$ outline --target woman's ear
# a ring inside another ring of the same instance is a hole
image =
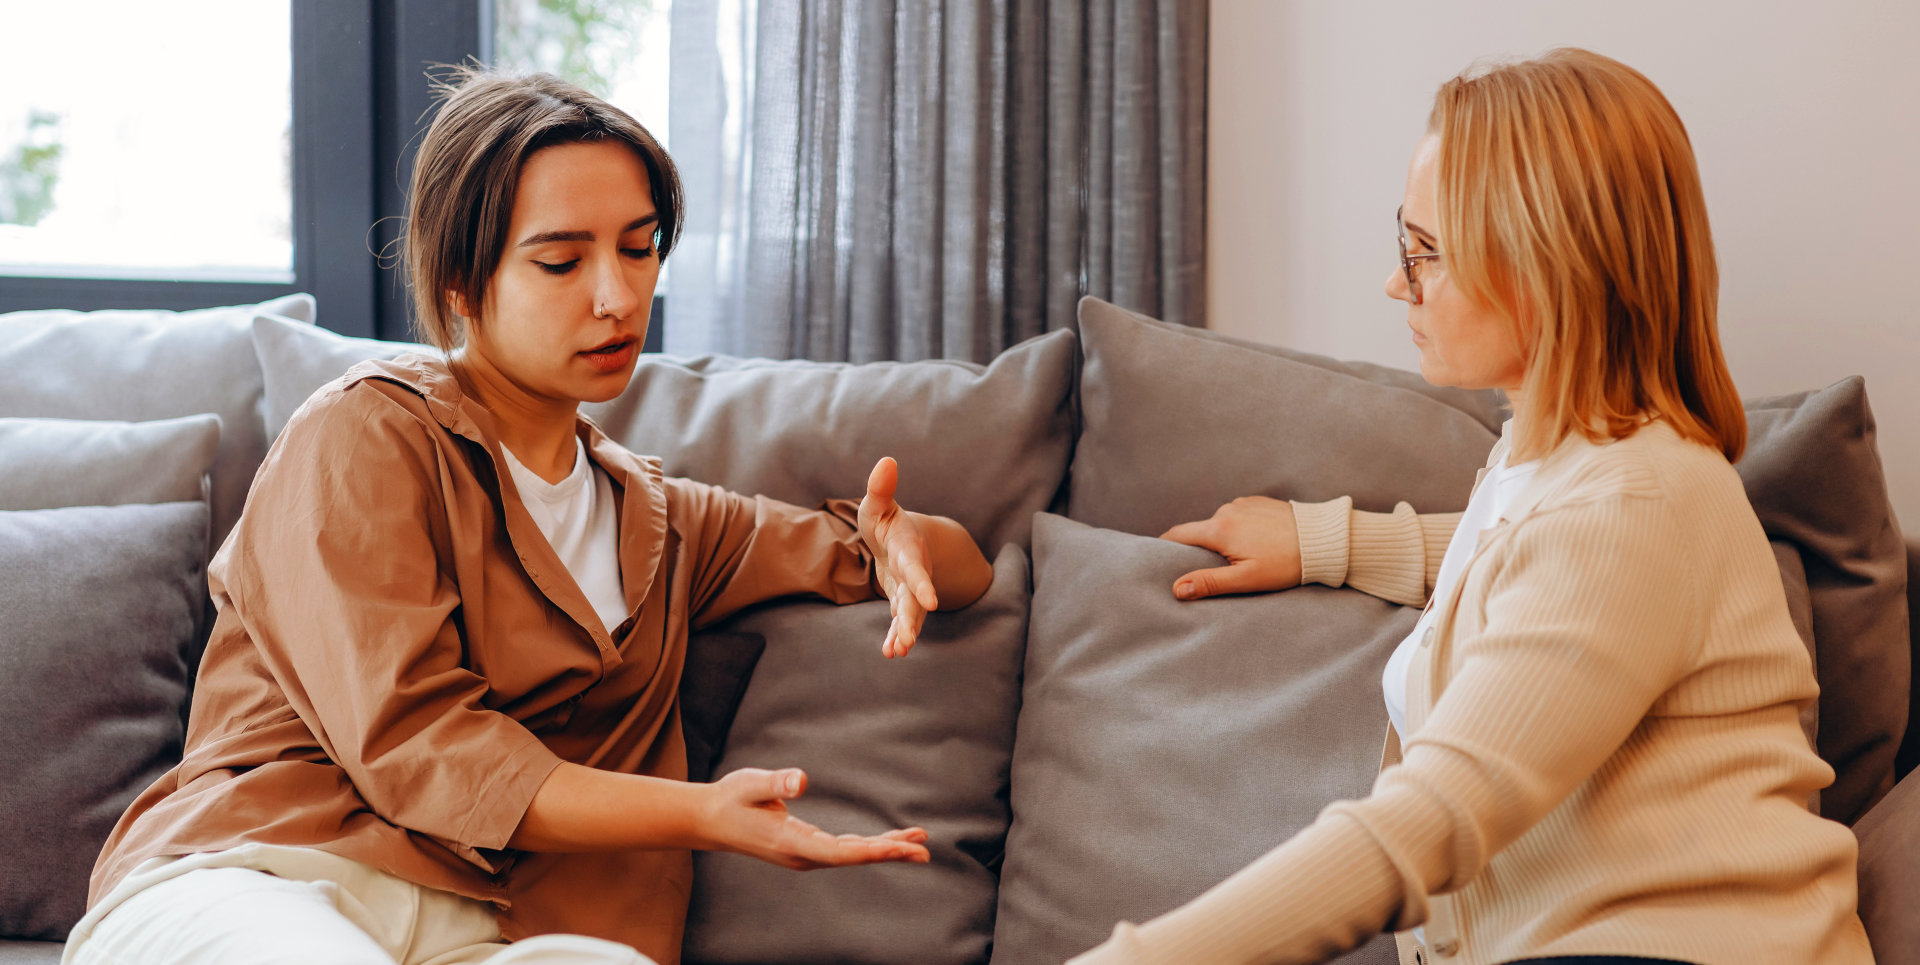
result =
[[[464,294],[454,290],[447,290],[444,294],[445,302],[452,311],[464,320],[470,320],[474,317],[472,307]]]

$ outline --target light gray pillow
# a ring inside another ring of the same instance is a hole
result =
[[[666,473],[812,507],[831,497],[858,498],[878,457],[891,454],[901,464],[900,501],[916,511],[949,516],[961,522],[990,555],[1005,543],[1027,546],[1032,513],[1050,506],[1064,478],[1072,440],[1071,386],[1075,364],[1075,336],[1064,330],[1030,339],[1005,351],[989,366],[953,361],[862,364],[644,356],[626,393],[609,404],[584,407],[613,438],[636,452],[661,456]]]
[[[1235,497],[1262,494],[1311,502],[1352,495],[1357,508],[1385,512],[1404,499],[1422,513],[1463,510],[1476,476],[1497,437],[1497,396],[1435,389],[1414,373],[1290,354],[1155,321],[1093,299],[1082,299],[1079,318],[1086,357],[1078,391],[1083,425],[1073,456],[1067,516],[1090,525],[1153,536],[1178,523],[1206,518]]]
[[[343,374],[354,365],[371,358],[389,359],[411,352],[438,354],[438,350],[421,344],[342,336],[307,322],[262,315],[252,321],[252,336],[264,382],[266,435],[269,441],[275,439],[294,413],[315,391]]]
[[[220,416],[222,431],[211,478],[213,542],[218,546],[236,520],[268,443],[262,423],[263,389],[249,324],[257,313],[312,320],[315,305],[311,295],[297,294],[250,305],[182,312],[150,311],[24,311],[0,316],[0,416],[145,421],[208,413]]]
[[[1089,298],[1081,303],[1081,333],[1087,355],[1080,392],[1084,426],[1074,454],[1068,516],[1092,524],[1152,536],[1179,522],[1205,518],[1230,499],[1253,493],[1314,502],[1351,494],[1357,508],[1382,511],[1404,498],[1421,512],[1461,510],[1495,437],[1487,421],[1498,412],[1497,395],[1418,387],[1413,373],[1291,354],[1157,322]],[[1797,551],[1781,572],[1791,601],[1804,581],[1821,694],[1816,746],[1838,775],[1819,800],[1823,815],[1849,823],[1889,787],[1908,712],[1911,651],[1906,629],[1904,551],[1889,502],[1863,382],[1855,376],[1820,390],[1746,402],[1750,442],[1738,470],[1767,536]]]
[[[178,762],[184,736],[183,709],[191,677],[190,655],[202,627],[209,514],[204,502],[0,512],[0,607],[8,626],[0,647],[0,845],[0,936],[63,940],[84,909],[92,865],[111,829],[138,793]]]
[[[1371,382],[1415,392],[1467,413],[1497,435],[1510,413],[1505,394],[1498,390],[1469,390],[1429,383],[1419,372],[1354,360],[1344,360],[1281,346],[1228,336],[1204,329],[1173,325],[1121,307],[1092,296],[1083,296],[1076,309],[1082,322],[1091,317],[1098,320],[1095,325],[1127,320],[1165,327],[1203,341],[1297,361]]]
[[[916,825],[927,828],[932,863],[828,870],[803,875],[737,855],[696,852],[693,898],[684,946],[687,963],[810,963],[952,965],[985,962],[993,932],[996,880],[1007,828],[1007,784],[1029,603],[1027,560],[1022,550],[1008,547],[995,561],[993,585],[983,598],[964,610],[930,615],[921,640],[906,658],[888,661],[878,653],[890,618],[884,600],[841,607],[820,603],[781,603],[734,618],[721,629],[763,634],[766,645],[735,717],[716,775],[745,767],[803,767],[810,777],[810,792],[790,806],[798,816],[837,833],[870,833]]]
[[[1821,814],[1850,824],[1892,786],[1896,753],[1907,727],[1912,652],[1906,608],[1906,550],[1893,514],[1875,441],[1876,428],[1862,379],[1855,376],[1818,390],[1746,402],[1749,431],[1747,450],[1735,467],[1768,538],[1794,546],[1804,567],[1820,693],[1817,750],[1837,771],[1835,783],[1820,794]]]
[[[0,510],[31,510],[73,506],[196,501],[206,499],[207,474],[214,461],[220,437],[220,420],[213,414],[147,422],[121,422],[54,419],[0,418]]]
[[[1282,593],[1181,604],[1169,592],[1177,575],[1220,560],[1206,550],[1082,525],[1057,516],[1041,515],[1034,531],[1034,593],[1011,783],[1013,820],[999,889],[994,965],[1054,965],[1106,939],[1117,920],[1145,921],[1183,904],[1294,835],[1332,801],[1366,796],[1376,777],[1388,721],[1379,683],[1387,658],[1415,623],[1417,612],[1348,590],[1309,586]],[[1390,936],[1382,936],[1340,962],[1389,964],[1396,961]]]

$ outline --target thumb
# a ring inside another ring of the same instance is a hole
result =
[[[867,496],[879,500],[891,501],[894,497],[898,481],[898,470],[896,461],[890,457],[882,457],[875,465],[870,474],[867,484]]]
[[[769,801],[793,799],[802,795],[806,789],[807,779],[805,772],[797,768],[787,768],[782,770],[762,772],[757,783],[750,785],[750,798],[754,801]]]
[[[1174,595],[1180,600],[1195,600],[1228,594],[1252,592],[1261,589],[1256,582],[1250,565],[1244,562],[1227,566],[1192,571],[1178,578],[1174,584]]]

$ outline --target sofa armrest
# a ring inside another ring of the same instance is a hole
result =
[[[1853,826],[1859,843],[1859,909],[1879,965],[1920,965],[1920,776],[1908,776]]]

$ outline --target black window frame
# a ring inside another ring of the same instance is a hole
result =
[[[291,3],[293,281],[288,283],[0,276],[0,312],[36,309],[188,309],[254,303],[298,291],[315,295],[319,324],[340,334],[397,340],[412,339],[405,281],[396,259],[378,256],[398,235],[414,151],[433,100],[426,71],[433,65],[492,59],[493,0],[287,0]],[[658,351],[664,320],[664,299],[656,296],[645,350]]]

